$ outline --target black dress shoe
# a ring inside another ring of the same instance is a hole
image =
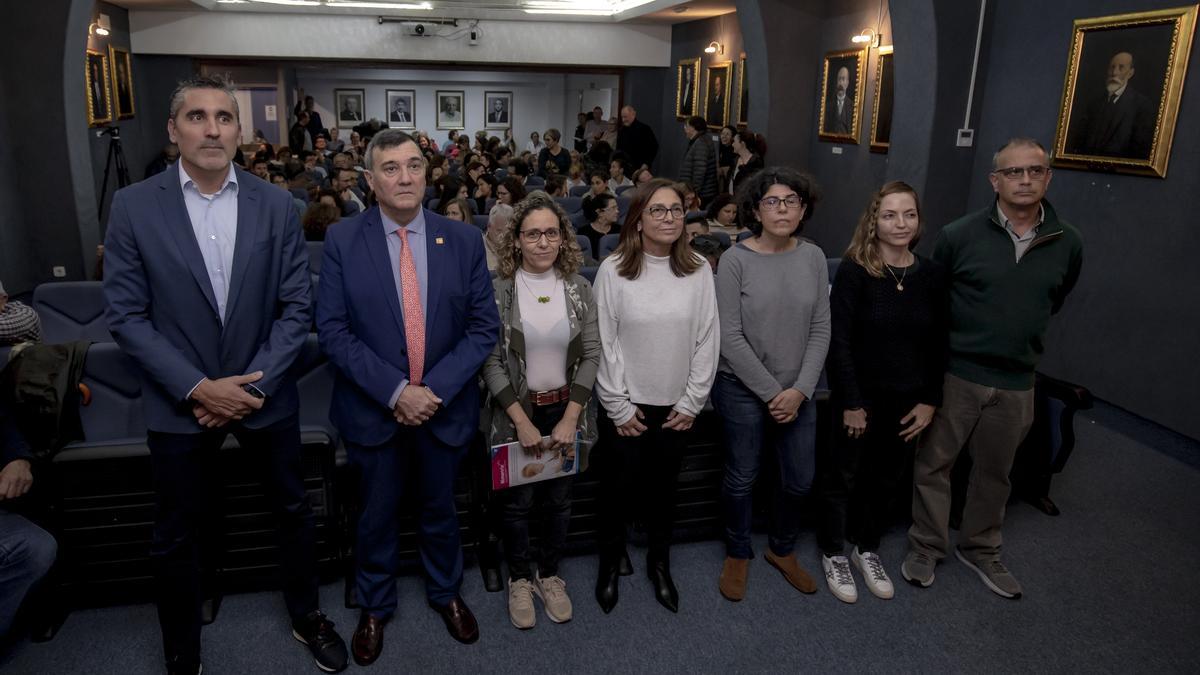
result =
[[[595,595],[597,601],[601,608],[606,614],[611,612],[618,602],[619,571],[620,563],[614,559],[606,559],[602,557],[600,563],[600,567],[596,584]]]
[[[352,652],[355,663],[361,666],[369,666],[378,658],[382,650],[384,634],[384,619],[372,615],[365,610],[361,613],[359,622],[352,639]]]
[[[673,612],[678,613],[679,596],[670,574],[669,565],[666,561],[648,562],[647,574],[654,587],[656,600],[662,605]]]
[[[619,576],[631,576],[634,572],[627,550],[621,552],[622,554],[619,563]]]
[[[168,660],[167,665],[167,671],[168,675],[201,675],[203,671],[202,664],[198,661],[193,661],[177,658]]]
[[[460,597],[455,597],[450,603],[444,606],[439,606],[429,602],[430,607],[434,609],[442,618],[450,635],[459,642],[469,644],[476,642],[479,638],[479,631],[477,622],[472,612]]]
[[[321,611],[316,610],[299,620],[293,622],[293,635],[297,640],[306,645],[312,654],[318,667],[325,672],[335,673],[345,669],[348,662],[347,648],[343,640],[334,629],[334,624]]]

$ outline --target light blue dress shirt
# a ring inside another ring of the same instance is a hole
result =
[[[423,316],[428,317],[428,267],[426,225],[424,214],[424,209],[420,209],[416,217],[406,225],[407,237],[418,279],[420,298]],[[404,309],[402,282],[399,267],[402,244],[399,232],[401,225],[390,219],[381,209],[380,214],[388,250],[388,257],[402,314]],[[390,400],[390,406],[394,408],[396,402],[409,381],[406,377],[399,383]]]
[[[239,187],[232,163],[224,182],[215,194],[207,195],[200,192],[195,183],[180,162],[179,174],[182,191],[190,222],[202,255],[217,305],[219,318],[224,324],[236,241],[238,209],[237,199]]]

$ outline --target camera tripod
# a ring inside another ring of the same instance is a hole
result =
[[[119,127],[108,127],[98,132],[99,136],[108,135],[110,140],[98,203],[98,217],[103,219],[103,212],[110,172],[115,164],[116,171],[117,189],[128,186],[131,182],[126,161],[121,142]]]

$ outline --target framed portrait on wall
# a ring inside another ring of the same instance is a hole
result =
[[[744,55],[739,59],[737,79],[738,83],[737,112],[735,118],[736,125],[740,127],[745,127],[748,123],[748,113],[749,97],[746,68],[746,59]]]
[[[484,114],[485,123],[484,127],[488,129],[503,129],[512,127],[513,99],[513,92],[485,91],[484,96],[485,109]]]
[[[1197,15],[1197,5],[1186,7],[1075,20],[1054,146],[1052,166],[1165,177],[1175,129]]]
[[[464,114],[464,101],[465,95],[463,91],[450,91],[440,90],[436,92],[437,129],[465,129]]]
[[[337,126],[341,128],[351,128],[365,121],[364,112],[364,103],[365,95],[363,89],[335,89],[334,93],[337,122]]]
[[[730,107],[729,102],[729,96],[731,88],[732,62],[715,62],[706,68],[704,104],[704,116],[710,128],[718,129],[728,124]]]
[[[887,153],[889,149],[894,96],[893,46],[884,46],[879,48],[876,70],[875,92],[870,133],[870,152]]]
[[[818,138],[823,141],[827,141],[857,144],[860,130],[862,102],[864,90],[864,74],[867,55],[867,49],[828,52],[824,57],[821,93],[820,98],[821,102]]]
[[[386,97],[388,126],[392,128],[416,129],[415,114],[415,90],[392,90],[385,91]]]
[[[696,103],[699,97],[700,58],[692,58],[679,61],[677,68],[676,106],[676,117],[680,120],[684,120],[699,113]]]
[[[110,94],[108,86],[109,76],[109,64],[107,55],[98,51],[86,50],[86,78],[88,118],[89,126],[97,126],[113,121],[113,116]]]
[[[117,119],[126,119],[134,117],[134,96],[131,72],[131,61],[130,54],[127,50],[109,45],[108,49],[112,78],[112,95]]]

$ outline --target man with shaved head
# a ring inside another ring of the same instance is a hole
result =
[[[620,124],[616,144],[616,150],[627,154],[631,158],[630,165],[631,172],[640,168],[651,169],[659,148],[657,139],[652,129],[646,124],[637,119],[637,112],[633,106],[627,105],[620,109]]]
[[[1112,55],[1106,70],[1104,90],[1096,93],[1084,109],[1083,114],[1072,127],[1066,149],[1067,153],[1136,159],[1149,159],[1157,115],[1154,102],[1130,85],[1136,71],[1134,57],[1131,53],[1123,51]]]

